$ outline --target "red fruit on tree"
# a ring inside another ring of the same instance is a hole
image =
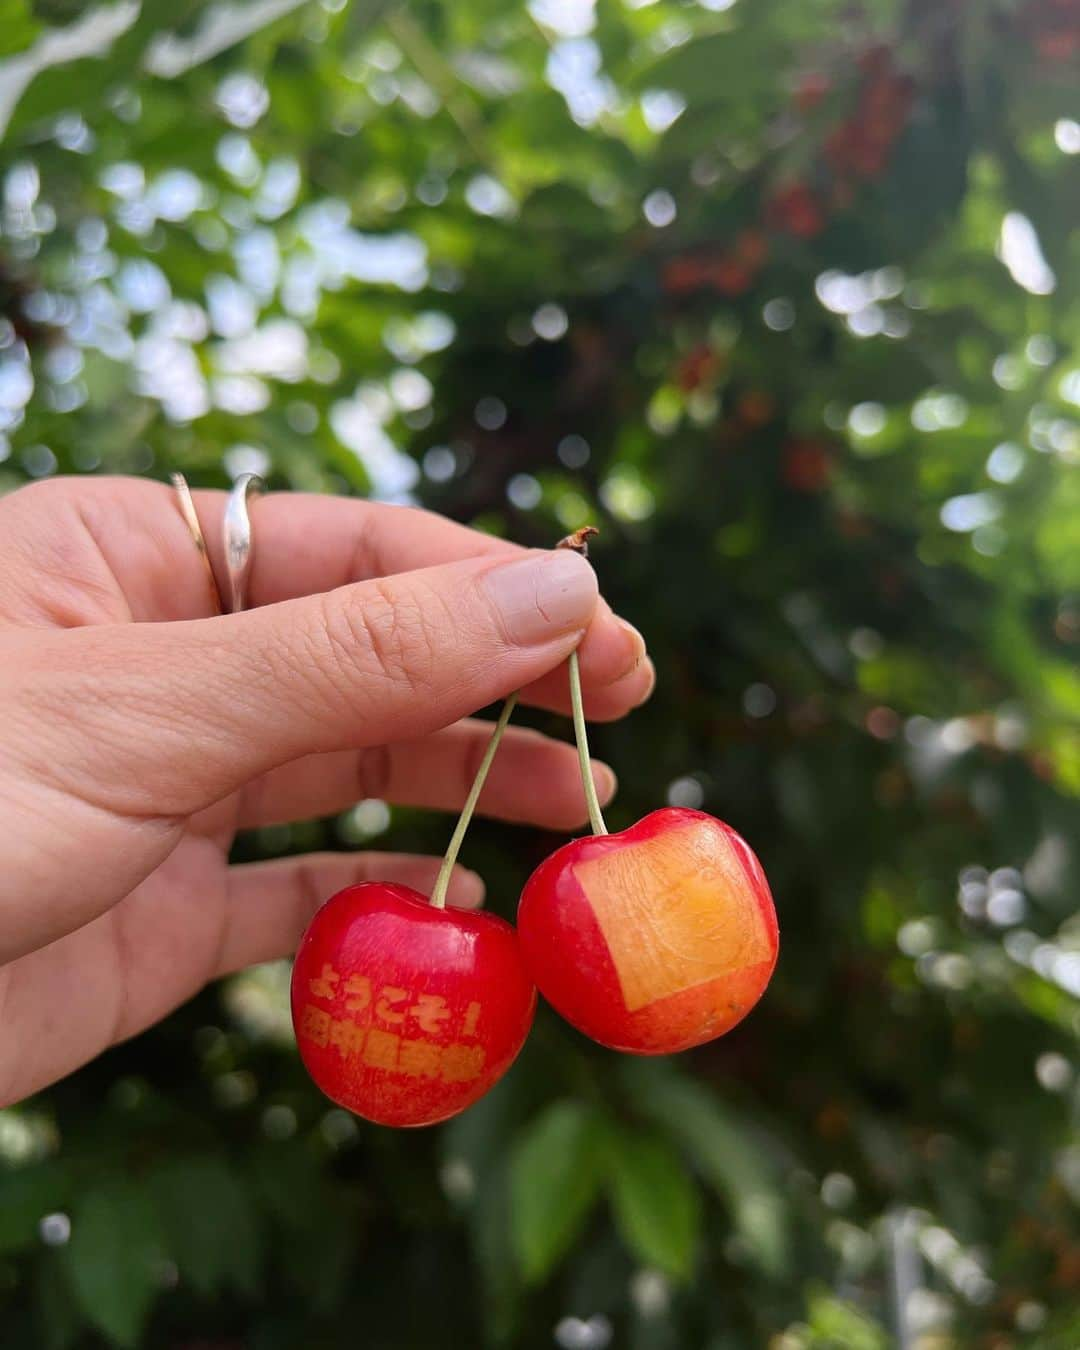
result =
[[[683,357],[676,370],[676,381],[680,389],[685,392],[690,392],[713,383],[721,369],[720,359],[707,344],[701,343],[696,346]]]
[[[667,259],[663,265],[661,279],[661,286],[665,293],[671,295],[691,294],[708,285],[709,279],[709,264],[700,258],[687,255]]]
[[[412,888],[391,883],[370,882],[343,889],[326,902],[312,920],[295,959],[291,990],[292,1014],[302,1060],[315,1082],[335,1102],[370,1121],[389,1126],[421,1126],[443,1121],[470,1106],[508,1070],[526,1040],[533,1018],[536,998],[513,927],[495,915],[436,906]]]
[[[1038,54],[1046,65],[1055,65],[1072,60],[1080,49],[1080,4],[1075,0],[1030,0],[1029,4],[1018,9],[1017,18],[1022,29],[1028,33]]]
[[[831,77],[823,72],[817,71],[808,71],[800,78],[794,92],[794,105],[801,112],[807,112],[818,106],[832,90],[833,84]]]
[[[790,209],[786,219],[786,229],[793,237],[807,239],[815,237],[824,229],[826,221],[824,214],[816,199],[809,198],[800,207]]]
[[[767,238],[760,230],[752,229],[746,229],[739,234],[735,242],[735,252],[738,259],[748,267],[756,269],[761,267],[768,257],[769,247]]]
[[[793,438],[784,447],[782,466],[783,479],[787,486],[798,492],[813,493],[821,490],[828,484],[832,469],[832,454],[829,446],[815,441]]]
[[[860,144],[853,156],[853,168],[859,176],[869,179],[874,179],[880,176],[886,166],[888,154],[888,146],[867,139],[864,143]]]
[[[742,394],[737,401],[735,412],[740,422],[749,427],[761,427],[767,425],[773,418],[775,411],[775,402],[766,391],[751,389]]]
[[[1037,35],[1035,41],[1036,48],[1040,56],[1049,64],[1060,64],[1072,60],[1080,47],[1080,32],[1074,30],[1063,29],[1055,31],[1046,31]]]
[[[721,257],[712,264],[710,271],[710,278],[715,289],[725,296],[731,297],[743,294],[753,285],[754,277],[753,272],[749,266],[733,257]]]
[[[779,229],[799,238],[811,238],[823,230],[827,222],[818,199],[803,182],[793,182],[780,190],[772,197],[766,208],[766,217]]]
[[[894,130],[902,119],[911,100],[912,84],[905,76],[892,75],[875,80],[864,87],[860,94],[859,105],[860,121],[880,119]]]
[[[853,158],[857,152],[858,136],[857,128],[848,122],[842,122],[831,130],[824,142],[824,153],[826,161],[836,174],[845,174],[853,168]]]
[[[777,960],[778,934],[775,912],[767,881],[755,855],[737,833],[715,818],[694,809],[664,808],[617,834],[599,834],[568,843],[541,864],[528,880],[519,905],[518,928],[523,957],[539,989],[563,1017],[587,1035],[613,1049],[642,1054],[664,1054],[688,1049],[726,1033],[748,1013],[766,988]]]

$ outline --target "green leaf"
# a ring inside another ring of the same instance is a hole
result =
[[[720,31],[703,35],[666,52],[637,72],[632,82],[634,89],[658,88],[676,90],[698,104],[735,101],[775,88],[775,76],[765,61],[747,61],[747,44],[736,32]]]
[[[789,1259],[785,1199],[774,1164],[755,1138],[751,1127],[704,1085],[688,1078],[668,1064],[658,1061],[628,1061],[621,1071],[642,1114],[664,1129],[667,1136],[685,1148],[708,1183],[730,1204],[735,1231],[755,1264],[767,1274],[777,1279],[788,1269]]]
[[[349,1189],[329,1183],[313,1153],[274,1145],[257,1150],[251,1158],[253,1187],[263,1206],[273,1218],[288,1285],[303,1292],[310,1309],[323,1313],[335,1307],[350,1276],[362,1227]]]
[[[480,1182],[479,1190],[468,1220],[472,1249],[480,1271],[484,1295],[484,1319],[489,1336],[495,1345],[512,1345],[519,1331],[523,1313],[522,1281],[509,1237],[511,1230],[509,1167],[505,1158],[501,1158],[493,1165],[489,1164]]]
[[[259,1235],[255,1214],[247,1191],[224,1161],[211,1156],[174,1161],[151,1177],[149,1186],[180,1271],[202,1295],[212,1295],[226,1284],[250,1296],[257,1291],[260,1262]]]
[[[521,213],[529,228],[541,234],[547,231],[560,231],[567,219],[573,219],[579,238],[600,235],[610,231],[610,223],[607,213],[573,183],[560,182],[547,184],[533,191],[523,203]]]
[[[887,1350],[889,1339],[884,1329],[851,1304],[836,1297],[826,1290],[816,1290],[810,1294],[808,1302],[809,1321],[814,1337],[813,1344],[823,1347],[841,1346],[846,1350]]]
[[[81,50],[73,52],[71,43],[64,44],[36,73],[31,83],[20,95],[6,127],[0,125],[0,130],[12,141],[46,120],[70,109],[78,109],[84,115],[91,115],[121,70],[128,76],[139,67],[146,49],[160,30],[172,27],[197,7],[197,0],[145,0],[133,21],[125,23],[124,12],[115,6],[101,6],[100,18],[80,17],[75,35],[84,44]]]
[[[85,1324],[79,1310],[75,1305],[69,1283],[65,1278],[63,1259],[59,1252],[49,1252],[36,1263],[34,1283],[37,1321],[41,1338],[41,1350],[66,1350],[75,1343]]]
[[[65,1250],[71,1282],[79,1305],[87,1320],[114,1343],[124,1347],[137,1345],[159,1285],[159,1268],[164,1253],[161,1233],[153,1206],[147,1192],[128,1178],[114,1178],[88,1189],[73,1208],[71,1241]]]
[[[701,1227],[701,1204],[699,1192],[676,1150],[663,1137],[626,1130],[618,1133],[610,1163],[608,1184],[617,1228],[628,1249],[644,1264],[654,1266],[676,1280],[687,1280],[692,1273]]]
[[[578,1236],[597,1197],[603,1177],[603,1158],[606,1130],[596,1109],[574,1101],[561,1101],[550,1107],[529,1126],[514,1148],[511,1166],[511,1237],[525,1279],[533,1284],[544,1280]]]
[[[0,57],[6,57],[23,51],[31,45],[40,31],[41,24],[31,14],[26,0],[6,0],[0,20]]]
[[[479,1272],[482,1289],[485,1325],[491,1344],[498,1346],[513,1344],[519,1329],[522,1299],[522,1278],[510,1239],[510,1167],[505,1142],[511,1130],[515,1110],[519,1109],[510,1081],[504,1078],[474,1106],[447,1124],[440,1134],[445,1167],[463,1180],[463,1192],[457,1200],[465,1210],[472,1254]]]
[[[67,1201],[69,1181],[66,1169],[57,1160],[11,1171],[0,1169],[0,1254],[38,1245],[38,1222],[46,1214],[63,1208]]]

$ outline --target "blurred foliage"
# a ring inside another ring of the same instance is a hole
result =
[[[749,1021],[721,1042],[673,1063],[622,1060],[580,1039],[546,1010],[512,1075],[469,1114],[436,1131],[396,1135],[329,1108],[297,1066],[278,966],[240,975],[30,1103],[0,1113],[0,1312],[5,1347],[75,1347],[619,1347],[1072,1350],[1080,1343],[1080,1152],[1075,1046],[1080,1025],[1080,671],[1080,124],[1080,8],[1075,0],[557,0],[402,3],[2,0],[0,60],[0,489],[58,472],[183,472],[208,485],[257,467],[277,486],[422,502],[481,527],[541,546],[587,520],[604,527],[594,557],[608,595],[649,636],[661,677],[651,705],[594,738],[621,778],[614,828],[667,799],[712,810],[746,834],[763,858],[779,905],[783,947],[775,984]],[[241,859],[389,837],[395,847],[441,851],[445,821],[365,804],[337,820],[264,831],[240,842]],[[465,848],[505,914],[553,837],[482,823]]]

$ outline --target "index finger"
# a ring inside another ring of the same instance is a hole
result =
[[[70,624],[124,621],[166,621],[208,617],[215,609],[202,557],[197,550],[172,487],[148,480],[122,477],[72,478],[49,479],[4,499],[6,583],[19,597],[16,621]],[[260,606],[333,590],[355,582],[477,557],[524,553],[522,548],[421,509],[325,495],[273,491],[250,503],[254,557],[249,583],[249,604]],[[648,696],[653,676],[640,635],[601,602],[579,651],[587,716],[602,720],[620,716]],[[192,495],[218,581],[226,580],[221,524],[228,494],[205,489]],[[565,672],[555,672],[523,692],[527,701],[562,711],[569,709]],[[44,578],[48,580],[47,595],[34,597]]]
[[[259,605],[302,596],[365,580],[478,556],[497,556],[525,552],[521,546],[490,536],[419,508],[300,493],[275,493],[258,499],[250,508],[254,546],[250,583],[252,604]],[[650,696],[655,676],[640,634],[602,600],[579,651],[586,715],[599,721],[619,717]],[[208,545],[218,578],[225,574],[219,529],[226,495],[217,491],[193,494],[204,530],[210,522]],[[565,712],[570,708],[567,681],[557,675],[538,682],[522,693],[526,701]]]

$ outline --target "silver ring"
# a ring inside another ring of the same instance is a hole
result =
[[[185,478],[181,473],[176,472],[169,475],[177,496],[180,510],[203,564],[215,613],[220,615],[222,611],[221,596],[189,487]]]
[[[248,503],[250,497],[263,491],[263,480],[255,473],[242,473],[236,480],[228,498],[223,519],[224,554],[229,586],[229,613],[237,613],[245,609],[247,588],[253,557],[252,531]]]

